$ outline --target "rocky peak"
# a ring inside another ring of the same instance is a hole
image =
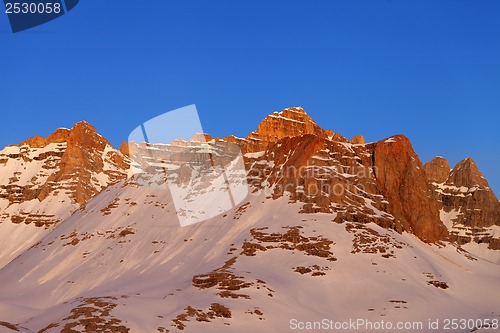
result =
[[[63,128],[58,128],[51,134],[45,138],[38,135],[28,139],[16,145],[11,146],[24,146],[26,145],[32,148],[43,148],[52,143],[66,143],[71,144],[73,143],[83,145],[95,145],[102,146],[110,143],[97,133],[96,129],[86,121],[80,121],[74,125],[71,129]]]
[[[105,138],[98,134],[96,130],[93,126],[88,123],[84,121],[80,121],[73,126],[69,132],[67,143],[69,148],[72,145],[76,145],[82,148],[88,148],[92,147],[96,149],[101,150],[105,148],[109,143]]]
[[[440,211],[440,215],[450,232],[450,240],[463,244],[474,242],[488,244],[490,249],[500,249],[500,239],[495,237],[494,225],[500,225],[500,203],[475,163],[470,157],[460,161],[450,172],[447,160],[441,157],[436,157],[431,161],[425,164],[425,170],[430,184],[433,189]]]
[[[349,142],[347,139],[338,133],[335,133],[330,130],[324,130],[300,107],[291,107],[278,112],[274,112],[265,118],[258,126],[257,130],[252,132],[243,140],[239,139],[229,138],[232,142],[237,142],[243,145],[245,151],[252,152],[265,150],[269,145],[287,137],[296,137],[309,134],[334,141]]]
[[[458,162],[452,170],[446,183],[452,185],[459,187],[463,186],[469,188],[475,187],[486,188],[490,188],[486,180],[478,168],[476,164],[472,158],[467,158],[459,162]]]
[[[51,143],[62,143],[67,141],[69,136],[70,130],[65,128],[58,128],[56,131],[45,138],[38,135],[24,141],[17,145],[12,146],[20,146],[27,145],[33,148],[42,148],[46,146]]]
[[[448,178],[450,174],[450,167],[448,161],[444,158],[440,156],[435,156],[432,160],[428,162],[424,165],[424,169],[430,182],[444,183]]]
[[[48,204],[44,200],[59,200],[70,205],[82,205],[105,187],[126,177],[128,166],[128,158],[111,146],[108,141],[96,132],[95,128],[83,121],[75,124],[71,129],[60,128],[45,138],[37,136],[24,141],[17,145],[11,145],[0,151],[0,165],[5,171],[3,177],[0,177],[0,199],[6,199],[9,210],[0,215],[0,223],[4,220],[10,220],[14,222],[34,223],[41,226],[55,223],[59,220],[53,212],[66,205],[55,205],[51,208],[44,209],[43,214],[22,211],[17,205],[23,206],[25,202],[35,200],[42,203],[45,208]]]
[[[257,130],[249,134],[247,139],[254,140],[261,140],[267,142],[275,142],[283,138],[288,137],[300,136],[306,134],[315,134],[320,136],[324,136],[324,130],[320,128],[308,114],[300,107],[286,108],[280,112],[274,112],[265,118],[258,126]]]
[[[350,142],[353,144],[365,144],[365,140],[364,136],[360,135],[357,135],[352,138],[351,138]]]
[[[57,183],[62,181],[67,180],[73,183],[73,198],[77,204],[81,205],[88,201],[91,197],[99,192],[102,185],[94,175],[104,173],[108,179],[106,182],[113,183],[126,177],[126,171],[128,167],[128,160],[120,152],[113,149],[109,143],[105,138],[98,134],[94,127],[85,121],[82,121],[75,124],[69,132],[67,143],[67,149],[62,157],[60,167],[57,173],[53,174],[53,181]],[[111,170],[106,170],[111,163]]]

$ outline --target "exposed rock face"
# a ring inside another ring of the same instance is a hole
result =
[[[491,249],[500,249],[499,238],[493,238],[494,229],[500,227],[500,204],[484,177],[473,160],[468,158],[461,161],[450,171],[446,172],[447,161],[442,158],[435,158],[427,163],[425,167],[429,181],[435,192],[441,211],[441,218],[450,231],[451,239],[463,245],[472,241],[479,243],[487,243]]]
[[[42,148],[46,146],[51,143],[63,143],[67,141],[70,133],[70,130],[63,128],[58,128],[55,132],[51,134],[46,138],[40,136],[36,136],[32,138],[26,140],[22,142],[19,146],[27,145],[33,148]]]
[[[470,158],[466,158],[455,165],[448,178],[445,182],[449,185],[454,185],[458,187],[464,186],[470,188],[474,187],[485,188],[489,188],[487,181],[477,167],[474,161]]]
[[[212,140],[213,139],[209,134],[197,133],[196,132],[189,140],[189,141],[204,142],[208,142]]]
[[[267,142],[275,142],[285,137],[290,137],[299,136],[305,134],[315,134],[319,136],[324,136],[325,131],[318,126],[307,114],[303,109],[299,107],[287,108],[280,112],[275,112],[267,117],[258,125],[258,129],[247,136],[247,140],[259,140]]]
[[[349,141],[353,144],[365,144],[365,139],[362,135],[358,135],[356,136],[355,136]]]
[[[413,149],[409,140],[401,135],[377,142],[374,147],[374,165],[378,187],[390,203],[390,211],[397,219],[401,221],[406,230],[410,230],[423,240],[428,241],[435,241],[446,238],[448,233],[445,227],[440,221],[437,203],[433,200],[430,188],[426,180],[426,176],[422,164]]]
[[[55,185],[67,181],[71,191],[70,197],[79,205],[83,204],[100,191],[102,188],[114,183],[126,177],[126,170],[128,166],[122,154],[111,148],[109,142],[97,133],[91,125],[85,122],[79,122],[70,130],[67,140],[67,148],[61,159],[59,170],[48,178],[47,183],[43,185],[40,193],[39,200],[41,201],[51,193]],[[100,173],[105,178],[104,181],[98,179]]]
[[[0,152],[0,166],[2,170],[2,176],[0,180],[0,207],[2,211],[0,217],[0,222],[9,221],[16,223],[34,223],[38,226],[48,226],[58,222],[107,186],[125,178],[128,165],[128,159],[117,150],[113,149],[106,139],[96,133],[95,129],[89,124],[85,122],[79,122],[71,129],[59,129],[45,139],[38,136],[27,140],[18,145],[8,146]]]
[[[422,164],[412,148],[408,139],[403,136],[398,136],[372,144],[365,145],[363,137],[356,137],[350,142],[340,135],[306,126],[270,126],[275,117],[263,121],[264,125],[259,125],[259,130],[266,129],[266,138],[271,141],[252,146],[246,155],[246,165],[249,172],[249,181],[253,186],[272,188],[273,197],[284,195],[290,196],[290,200],[304,202],[303,213],[319,212],[336,213],[336,221],[340,223],[346,221],[367,223],[372,222],[387,228],[414,233],[424,241],[431,242],[446,239],[448,235],[447,229],[440,220],[437,203],[431,197],[431,191]],[[247,141],[256,140],[255,131],[246,140],[233,139],[245,148],[253,144]]]
[[[436,156],[434,159],[425,164],[424,168],[428,178],[431,182],[435,182],[442,183],[446,181],[450,173],[450,167],[448,161],[442,157]]]
[[[319,137],[324,138],[328,137],[333,140],[337,141],[348,142],[344,137],[329,130],[326,131],[317,125],[301,107],[286,108],[280,112],[275,112],[268,116],[258,125],[258,129],[247,136],[243,143],[241,139],[233,138],[229,138],[228,142],[242,143],[246,151],[251,152],[260,151],[268,147],[269,143],[274,143],[286,137],[295,137],[307,134],[312,134]]]
[[[119,150],[123,155],[128,157],[129,155],[129,147],[127,142],[123,141],[119,149]]]

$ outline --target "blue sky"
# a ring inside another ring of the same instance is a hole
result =
[[[236,1],[153,1],[83,0],[71,12],[47,24],[16,34],[11,33],[6,15],[0,12],[0,61],[2,68],[0,83],[0,110],[4,127],[0,133],[0,146],[21,141],[36,134],[47,135],[58,127],[70,127],[79,120],[87,120],[117,147],[139,123],[167,111],[190,104],[196,103],[205,131],[218,136],[232,134],[245,137],[269,113],[291,106],[302,106],[321,126],[350,137],[360,133],[372,142],[401,132],[409,137],[424,163],[436,155],[447,157],[452,165],[466,157],[474,158],[496,192],[500,194],[499,155],[500,71],[500,0],[403,1]]]

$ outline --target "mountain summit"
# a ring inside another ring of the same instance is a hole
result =
[[[262,120],[256,131],[251,132],[246,138],[245,145],[249,151],[259,151],[267,148],[269,143],[274,143],[282,139],[289,137],[296,137],[309,134],[322,138],[327,138],[343,142],[348,142],[348,140],[338,133],[334,133],[330,130],[324,130],[306,113],[302,107],[291,107],[278,112],[274,112]],[[365,140],[358,136],[354,140],[363,140],[363,144]]]
[[[291,108],[287,108],[279,112],[275,112],[263,119],[263,120],[258,126],[257,130],[251,133],[247,136],[247,140],[255,141],[276,142],[286,137],[300,136],[306,134],[313,134],[319,136],[325,136],[325,131],[317,125],[311,117],[300,107],[293,107]]]

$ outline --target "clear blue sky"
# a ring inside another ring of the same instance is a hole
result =
[[[436,155],[447,157],[452,165],[466,157],[474,158],[498,195],[500,192],[500,130],[500,0],[404,1],[362,0],[346,1],[249,1],[83,0],[72,11],[58,19],[28,31],[12,34],[5,14],[0,13],[0,108],[3,127],[0,133],[0,146],[21,141],[36,134],[47,135],[58,127],[70,127],[79,120],[87,120],[116,146],[141,122],[172,109],[196,103],[206,133],[221,136],[232,134],[245,137],[269,113],[291,106],[302,106],[321,126],[350,137],[361,133],[371,142],[399,133],[407,134],[424,163]]]

